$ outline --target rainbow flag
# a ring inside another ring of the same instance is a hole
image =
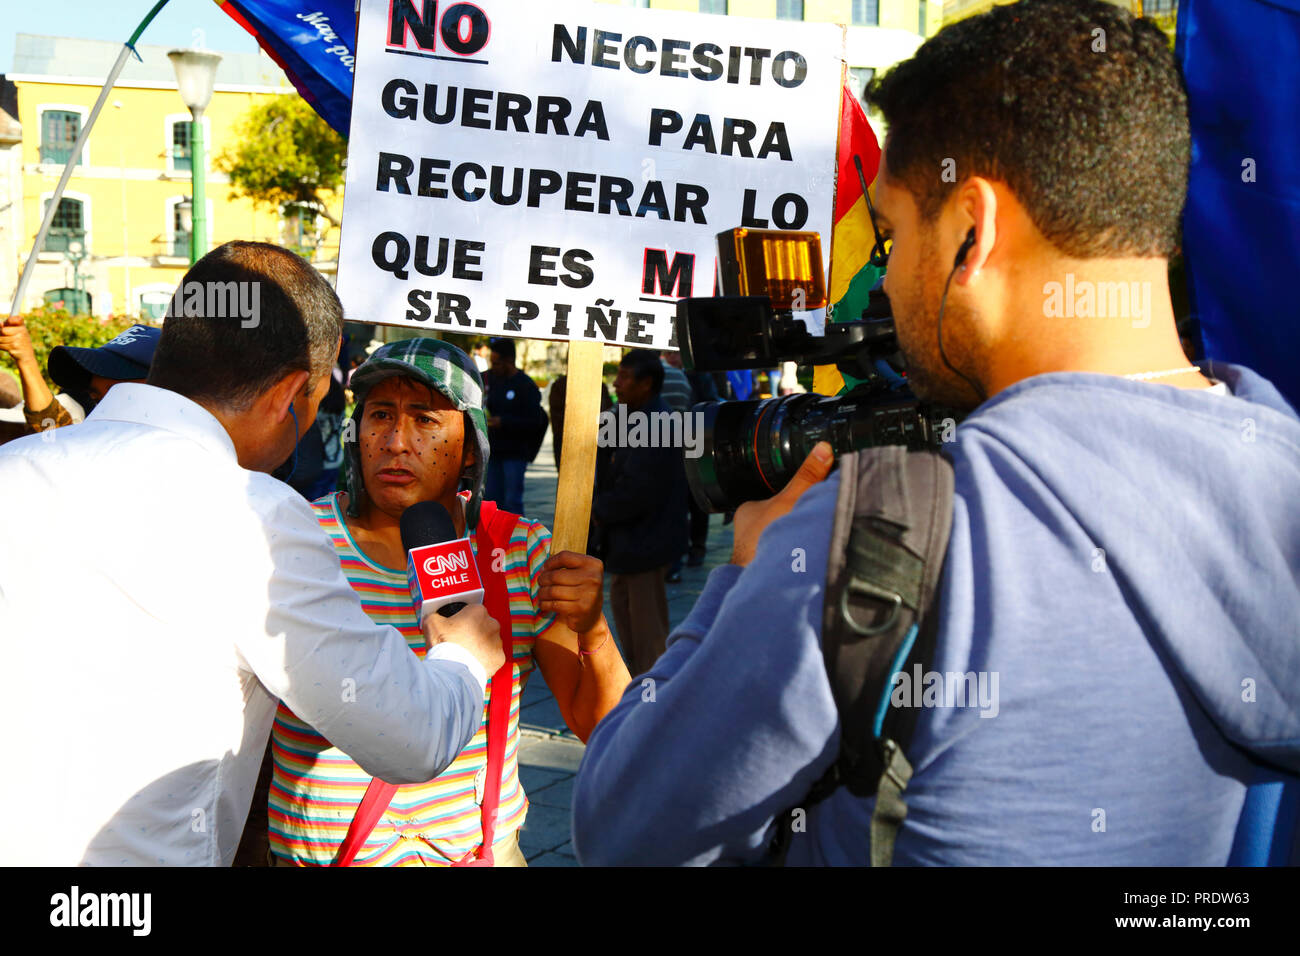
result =
[[[881,150],[860,103],[847,86],[842,89],[837,155],[837,174],[828,297],[833,306],[832,321],[851,321],[859,319],[868,302],[869,291],[884,272],[868,263],[875,238],[863,190],[863,179],[868,186],[875,180],[879,165]],[[844,386],[844,379],[834,366],[820,366],[814,372],[814,391],[829,395],[837,394]],[[862,178],[858,174],[854,156],[861,160]]]

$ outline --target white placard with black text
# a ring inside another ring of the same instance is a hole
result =
[[[612,344],[675,348],[672,322],[677,297],[713,294],[717,233],[738,226],[813,230],[822,233],[824,256],[829,254],[844,33],[840,26],[632,9],[577,2],[362,0],[337,289],[349,319],[455,332],[553,339],[593,339]]]

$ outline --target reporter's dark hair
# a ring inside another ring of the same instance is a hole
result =
[[[1186,91],[1165,35],[1153,23],[1103,0],[1026,0],[949,25],[870,87],[865,98],[881,110],[889,130],[884,157],[889,174],[913,193],[923,219],[932,220],[957,183],[974,174],[1002,182],[1014,192],[1041,233],[1065,255],[1081,258],[1108,256],[1172,256],[1178,248],[1181,215],[1187,187],[1190,146]],[[943,175],[953,163],[955,176]]]
[[[664,380],[664,370],[658,352],[644,349],[635,349],[626,353],[620,361],[620,365],[629,368],[635,377],[639,379],[649,377],[652,381],[653,394],[659,394]]]
[[[196,400],[240,411],[285,375],[295,371],[307,371],[312,385],[330,370],[337,356],[343,321],[342,305],[324,277],[303,258],[281,247],[261,242],[230,241],[208,253],[187,272],[168,310],[147,382]],[[255,283],[257,308],[252,322],[229,307],[230,283]]]
[[[490,351],[498,354],[504,359],[508,360],[513,363],[516,359],[516,348],[514,340],[506,337],[491,338],[488,344]]]

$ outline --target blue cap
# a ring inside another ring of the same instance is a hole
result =
[[[49,353],[48,370],[51,379],[63,390],[75,394],[85,392],[93,375],[117,381],[146,379],[162,329],[141,325],[134,325],[103,346],[96,348],[58,346]]]

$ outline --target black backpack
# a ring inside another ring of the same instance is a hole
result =
[[[830,546],[822,625],[824,659],[842,725],[839,757],[801,804],[804,811],[843,785],[859,797],[877,796],[869,833],[872,866],[890,866],[897,834],[908,811],[903,794],[913,771],[905,755],[915,727],[917,708],[888,707],[893,675],[914,662],[928,662],[933,656],[938,617],[933,612],[952,519],[953,472],[951,463],[937,451],[910,451],[901,446],[881,446],[839,457],[840,485]],[[798,815],[792,810],[778,829],[773,848],[776,862],[783,862]]]

